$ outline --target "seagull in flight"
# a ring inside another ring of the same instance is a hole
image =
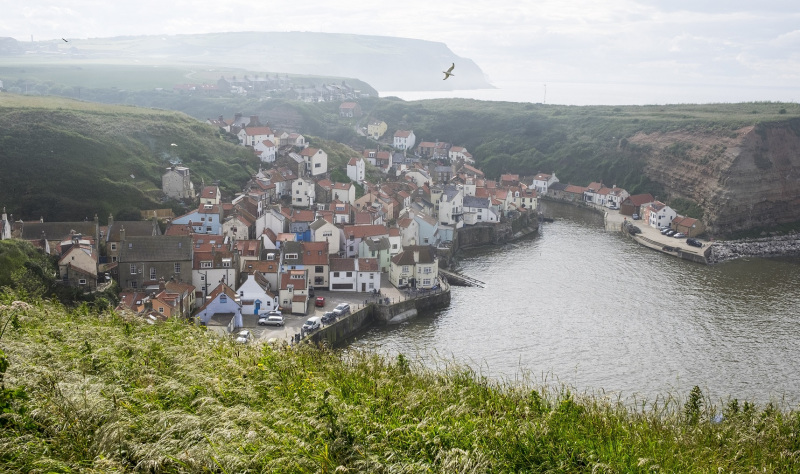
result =
[[[62,40],[65,42],[70,42],[68,40],[62,37]]]
[[[443,79],[444,80],[448,79],[450,76],[454,76],[454,74],[452,74],[452,72],[454,68],[454,63],[445,71],[442,72],[446,75],[445,76]]]

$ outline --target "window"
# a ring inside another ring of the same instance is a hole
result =
[[[425,267],[423,273],[428,274],[430,274],[432,271],[431,267]]]
[[[200,268],[212,268],[212,262],[210,261],[201,261]]]
[[[156,269],[155,267],[151,267],[150,270],[150,280],[156,280]]]
[[[205,275],[201,274],[200,275],[200,281],[205,281]]]
[[[318,273],[323,273],[324,271],[323,266],[315,266],[315,272]]]
[[[350,278],[351,276],[352,278],[352,272],[346,272],[346,277]]]
[[[227,295],[223,293],[223,294],[220,295],[220,303],[227,303]]]
[[[212,227],[211,226],[207,226],[206,228],[206,232],[210,232],[212,231]]]
[[[175,263],[174,266],[174,273],[179,274],[177,273],[181,273],[181,264],[179,263]]]
[[[112,257],[112,262],[117,262],[117,257],[115,256]]]
[[[403,272],[406,273],[410,271],[409,266],[403,266],[402,269]]]
[[[427,286],[426,287],[431,285],[431,279],[423,279],[423,286]]]
[[[159,313],[163,313],[162,314],[164,313],[164,309],[163,307],[159,307],[158,309]]]
[[[332,231],[324,231],[322,235],[324,236],[322,237],[327,237],[332,236]]]
[[[223,259],[222,262],[222,267],[225,268],[230,268],[232,263],[231,259]]]
[[[321,167],[321,163],[315,163],[315,168],[319,168]]]
[[[117,249],[117,244],[115,243],[111,243],[110,248],[112,251],[116,251]]]
[[[130,267],[130,273],[132,274],[136,274],[137,272],[136,266],[135,264],[131,264]]]
[[[85,285],[86,283],[86,279],[80,279],[79,282],[80,285]]]
[[[374,279],[374,274],[372,273],[370,273],[370,279]],[[372,284],[370,284],[370,287],[372,287]]]
[[[291,254],[286,254],[285,258],[288,259],[296,259],[298,258],[298,254],[296,253],[289,253]]]
[[[333,276],[336,278],[337,278],[341,275],[338,274],[341,272],[333,272]]]
[[[138,283],[135,281],[130,281],[129,283],[129,287],[135,289],[138,287]]]

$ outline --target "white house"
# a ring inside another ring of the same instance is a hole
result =
[[[309,225],[312,235],[312,240],[315,242],[329,242],[328,250],[329,254],[336,254],[340,251],[341,234],[340,230],[333,224],[321,218],[319,218]]]
[[[480,223],[497,223],[499,220],[497,215],[490,207],[489,198],[484,198],[472,196],[467,196],[463,198],[464,225],[474,225]]]
[[[297,207],[309,207],[314,205],[315,201],[315,185],[313,180],[300,177],[292,182],[292,206]]]
[[[261,162],[270,163],[276,161],[277,148],[274,142],[270,140],[263,140],[258,142],[253,146],[255,154],[258,156]]]
[[[320,149],[310,147],[306,147],[300,153],[300,155],[303,159],[306,166],[306,170],[310,175],[315,176],[324,175],[328,169],[328,158],[327,153]]]
[[[354,203],[355,199],[355,186],[351,183],[333,183],[332,190],[332,201],[339,201],[346,204],[350,204]]]
[[[533,179],[532,184],[536,191],[540,194],[547,194],[548,188],[553,184],[559,181],[554,172],[553,174],[538,173]]]
[[[241,129],[237,135],[241,145],[248,146],[252,146],[265,140],[269,140],[274,142],[275,138],[274,134],[269,127],[248,127]]]
[[[642,219],[649,223],[650,227],[659,228],[669,226],[674,218],[677,217],[677,212],[662,202],[657,201],[648,205],[645,209]]]
[[[248,274],[247,279],[237,290],[241,306],[241,310],[242,314],[263,314],[275,309],[279,306],[278,297],[270,291],[271,285],[267,278],[257,271],[252,274]]]
[[[307,314],[308,308],[308,270],[306,269],[289,271],[281,274],[279,294],[279,301],[281,306],[285,309],[290,309],[291,313],[303,315]]]
[[[351,158],[347,165],[347,175],[352,181],[359,183],[363,183],[365,179],[365,163],[363,158]]]
[[[395,132],[393,139],[393,144],[394,148],[401,150],[409,150],[414,147],[416,138],[412,130],[407,131],[405,130],[399,130]]]
[[[235,329],[243,326],[241,304],[237,301],[236,294],[230,287],[223,283],[221,283],[209,294],[207,299],[195,314],[196,320],[210,329],[215,331],[223,335],[233,333]]]
[[[329,291],[352,291],[369,292],[380,287],[380,280],[381,276],[378,264],[375,259],[367,258],[331,258],[330,265]]]
[[[463,207],[464,197],[463,190],[451,185],[447,185],[442,189],[442,193],[439,199],[438,221],[444,225],[453,225],[459,228],[463,225]]]

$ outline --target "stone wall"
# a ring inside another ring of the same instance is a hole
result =
[[[708,259],[710,263],[718,263],[742,257],[779,257],[800,255],[800,234],[792,234],[792,235],[740,240],[734,241],[717,241],[712,244],[710,253]]]

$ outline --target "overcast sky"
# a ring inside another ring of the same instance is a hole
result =
[[[560,83],[606,84],[623,90],[645,85],[651,90],[668,89],[679,96],[682,90],[688,99],[671,102],[694,102],[768,100],[800,100],[800,7],[795,1],[577,0],[498,0],[483,2],[408,0],[401,2],[286,0],[253,1],[221,0],[141,0],[126,2],[71,0],[67,2],[0,0],[0,36],[10,36],[19,40],[103,37],[125,35],[198,33],[236,31],[306,31],[394,36],[443,42],[457,55],[473,59],[493,83],[528,83],[555,95]],[[723,92],[731,98],[719,100]]]

